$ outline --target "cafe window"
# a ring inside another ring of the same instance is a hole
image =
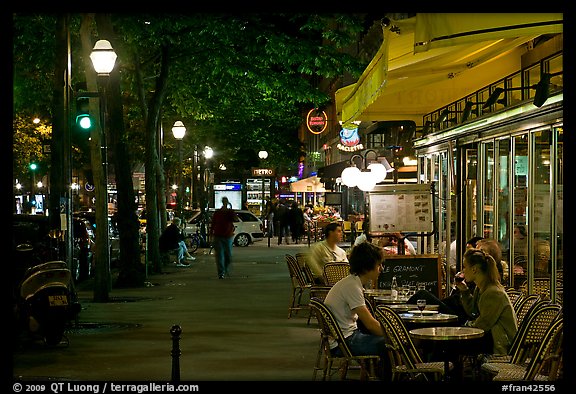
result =
[[[492,141],[482,143],[482,150],[481,183],[482,189],[481,193],[482,203],[482,234],[479,235],[488,238],[494,238],[494,223],[495,219],[494,214],[494,142]]]

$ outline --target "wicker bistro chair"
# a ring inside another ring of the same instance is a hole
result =
[[[323,274],[326,286],[332,286],[340,280],[344,278],[349,275],[350,271],[350,266],[348,262],[329,262],[324,265],[323,270]]]
[[[313,285],[310,289],[310,299],[315,298],[324,301],[327,295],[331,288],[330,286],[317,285]],[[310,311],[307,324],[309,325],[312,317],[314,314],[313,308],[310,308]]]
[[[308,264],[307,263],[307,254],[302,252],[300,252],[295,254],[295,256],[301,271],[302,271],[305,279],[308,283],[313,284],[314,284],[314,277],[312,272]]]
[[[532,294],[530,295],[526,295],[519,299],[513,305],[516,314],[518,326],[520,326],[528,314],[533,311],[534,306],[541,303],[546,301],[542,301],[540,295],[536,294]]]
[[[493,380],[496,381],[552,381],[557,380],[562,377],[563,333],[563,316],[559,315],[546,330],[536,352],[528,364],[507,363],[498,365],[499,371]]]
[[[306,281],[303,274],[298,265],[296,258],[290,254],[286,254],[285,256],[291,280],[291,292],[290,301],[288,309],[288,318],[291,318],[293,312],[297,312],[304,309],[309,309],[308,304],[302,301],[305,291],[309,292],[312,285]]]
[[[507,288],[506,291],[513,306],[516,302],[517,302],[524,298],[525,294],[520,290],[519,290],[512,288]]]
[[[549,304],[544,301],[533,306],[533,308],[519,328],[513,340],[509,351],[507,355],[493,355],[485,357],[482,361],[481,370],[487,375],[492,377],[498,374],[502,368],[506,368],[505,364],[527,365],[532,360],[546,333],[551,325],[558,317],[561,312],[561,307],[557,304]]]
[[[320,346],[313,374],[313,380],[316,380],[318,371],[322,371],[322,380],[330,380],[333,374],[340,370],[340,380],[346,380],[351,364],[354,363],[360,368],[360,380],[375,380],[377,377],[375,370],[381,358],[377,355],[372,355],[356,356],[352,354],[350,349],[344,339],[343,334],[332,313],[322,300],[315,298],[311,298],[310,305],[318,321],[320,332]],[[342,357],[337,357],[332,355],[329,341],[331,338],[337,341],[339,348],[343,355]]]
[[[444,371],[444,362],[424,362],[412,340],[404,323],[398,314],[392,309],[385,305],[381,304],[375,308],[375,317],[382,325],[390,342],[389,355],[392,366],[392,381],[407,380],[421,380],[419,379],[439,381],[443,379]],[[449,368],[453,368],[452,363]]]

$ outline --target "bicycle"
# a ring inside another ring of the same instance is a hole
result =
[[[199,247],[210,247],[209,255],[212,251],[212,245],[208,241],[206,235],[201,234],[199,229],[197,229],[196,232],[186,236],[185,238],[185,242],[188,249],[189,253],[193,253],[197,251]]]

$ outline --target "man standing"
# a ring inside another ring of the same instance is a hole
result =
[[[234,231],[235,212],[230,207],[229,201],[227,197],[222,197],[222,207],[214,212],[211,224],[211,232],[213,243],[218,274],[219,279],[223,279],[225,276],[229,276],[232,254],[232,246]]]

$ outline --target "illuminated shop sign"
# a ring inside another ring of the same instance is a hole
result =
[[[340,132],[340,142],[337,146],[339,150],[350,152],[356,151],[364,149],[363,145],[360,142],[360,138],[358,130],[358,126],[354,128],[343,128]]]
[[[275,176],[275,172],[274,169],[258,168],[252,168],[252,176]]]
[[[310,132],[314,134],[320,134],[326,130],[328,122],[326,112],[315,108],[310,110],[307,115],[306,121],[307,127]]]
[[[214,190],[218,190],[227,191],[225,190],[232,191],[240,191],[242,185],[238,183],[233,183],[231,184],[215,184],[214,186]]]

